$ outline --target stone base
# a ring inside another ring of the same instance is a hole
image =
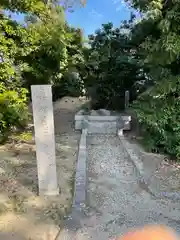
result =
[[[125,130],[130,130],[131,128],[131,116],[119,115],[120,116],[108,115],[83,115],[83,113],[81,109],[75,116],[75,129],[78,130],[82,130],[84,127],[84,121],[86,121],[88,126],[88,132],[91,133],[113,133],[117,132],[117,130],[122,128]],[[102,111],[105,112],[105,110]]]

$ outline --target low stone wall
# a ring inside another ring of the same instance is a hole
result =
[[[86,147],[87,149],[86,143],[87,129],[83,129],[82,132],[80,141],[79,145],[79,149],[77,163],[76,169],[75,184],[73,204],[73,209],[79,210],[85,204],[86,196],[86,164],[87,152]]]
[[[97,116],[99,115],[94,116],[90,115],[83,115],[83,111],[82,110],[76,114],[75,117],[75,128],[76,130],[80,130],[84,128],[84,125],[85,123],[88,130],[88,133],[114,133],[116,134],[119,128],[125,130],[130,130],[131,128],[131,116],[121,115],[118,116],[102,115]],[[105,114],[105,109],[104,112]]]

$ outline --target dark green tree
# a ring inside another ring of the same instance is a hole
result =
[[[138,58],[137,51],[136,47],[131,40],[131,30],[134,17],[132,14],[130,21],[123,21],[119,28],[113,28],[113,23],[103,24],[101,29],[97,30],[94,35],[89,36],[90,44],[91,47],[89,51],[88,66],[88,74],[86,82],[89,86],[91,90],[91,94],[95,93],[93,97],[96,101],[98,103],[98,107],[103,107],[117,109],[123,109],[124,105],[124,92],[127,90],[131,90],[135,82],[139,80],[144,79],[144,73],[140,67],[140,62]]]

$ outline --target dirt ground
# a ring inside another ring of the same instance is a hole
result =
[[[0,147],[0,239],[15,240],[54,240],[61,226],[62,219],[67,215],[71,208],[73,192],[75,170],[80,133],[74,132],[73,127],[74,114],[86,101],[75,98],[66,97],[54,103],[55,138],[56,142],[56,154],[58,181],[60,189],[60,195],[56,197],[43,197],[38,196],[38,185],[36,159],[35,145],[33,142],[29,143],[7,144]]]

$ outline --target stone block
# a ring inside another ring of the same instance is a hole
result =
[[[36,152],[37,162],[38,177],[39,193],[41,195],[59,195],[59,190],[57,180],[56,163],[55,148],[54,125],[53,109],[52,98],[52,94],[51,85],[31,85],[32,100],[33,118],[34,122],[35,134]]]

